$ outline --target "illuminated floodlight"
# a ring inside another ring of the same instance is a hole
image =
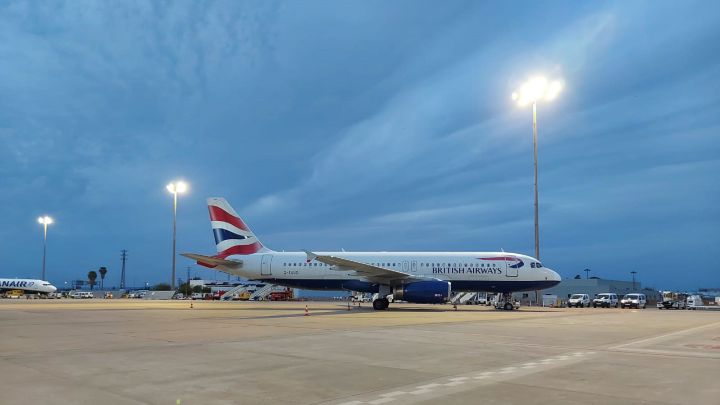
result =
[[[563,87],[563,83],[562,80],[556,80],[550,81],[546,78],[542,76],[538,76],[531,79],[522,84],[518,90],[512,93],[512,99],[517,102],[521,107],[531,103],[535,103],[541,100],[551,101],[557,97]]]
[[[183,193],[187,191],[188,187],[186,183],[181,181],[170,183],[165,188],[171,193],[175,194],[179,193]]]
[[[53,223],[53,219],[51,217],[47,216],[41,216],[43,217],[39,217],[38,220],[39,223],[44,225],[48,225]]]

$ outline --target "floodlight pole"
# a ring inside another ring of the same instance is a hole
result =
[[[537,122],[536,103],[534,100],[533,105],[533,144],[534,166],[534,224],[535,246],[535,256],[538,261],[540,261],[539,236],[539,220],[538,197],[538,157],[537,134]],[[537,289],[535,292],[536,303],[539,303],[539,292]]]
[[[533,141],[534,163],[534,222],[535,244],[535,255],[537,260],[540,260],[539,235],[539,220],[538,197],[538,160],[537,129],[537,123],[536,102],[533,102]]]
[[[48,224],[46,220],[44,223],[43,221],[44,228],[43,249],[42,270],[41,280],[45,280],[46,272],[46,256],[47,234]]]
[[[176,224],[177,202],[177,190],[173,194],[173,231],[172,254],[172,269],[171,286],[172,290],[175,290],[176,261]]]

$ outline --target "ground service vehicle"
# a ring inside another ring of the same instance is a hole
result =
[[[588,294],[573,294],[569,299],[567,305],[569,307],[589,307],[591,301]]]
[[[657,309],[687,309],[687,304],[686,302],[687,298],[687,294],[670,291],[664,291],[660,294],[662,295],[662,300],[657,303]]]
[[[640,308],[645,309],[647,303],[646,298],[644,294],[635,293],[631,293],[625,295],[621,301],[621,308]]]
[[[699,307],[703,307],[704,305],[702,298],[700,295],[691,295],[687,297],[686,301],[686,305],[687,309],[690,309],[695,310]]]
[[[11,291],[7,291],[5,295],[8,298],[17,299],[23,296],[24,295],[24,291],[22,290],[9,290]]]
[[[603,293],[597,294],[593,302],[593,306],[594,308],[599,306],[608,308],[613,307],[617,308],[619,305],[618,296],[614,293]]]

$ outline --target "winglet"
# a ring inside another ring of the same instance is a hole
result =
[[[306,254],[307,256],[307,260],[305,260],[309,263],[317,258],[318,256],[312,252],[307,250],[303,250]]]

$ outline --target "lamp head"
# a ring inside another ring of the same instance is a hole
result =
[[[187,191],[188,187],[186,183],[181,181],[176,181],[178,182],[174,182],[167,184],[166,188],[169,192],[175,194],[179,193],[183,193]]]
[[[518,90],[512,94],[512,99],[522,106],[542,100],[550,101],[557,97],[563,87],[563,82],[560,80],[556,80],[550,81],[544,77],[539,76],[529,80],[522,84]]]

